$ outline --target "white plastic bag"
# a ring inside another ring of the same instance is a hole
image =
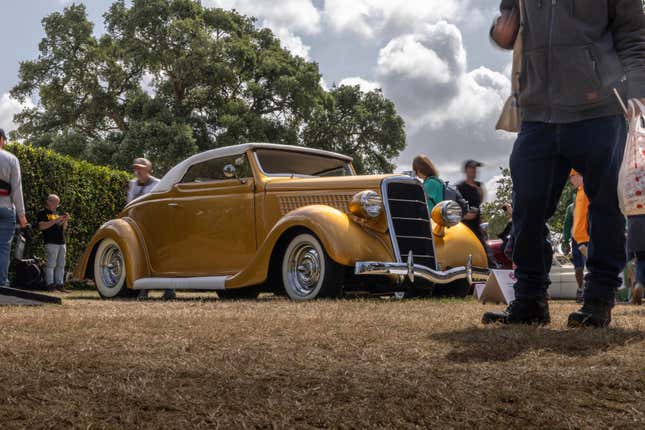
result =
[[[641,112],[633,115],[630,119],[629,131],[624,156],[619,175],[618,186],[618,193],[620,208],[624,215],[629,216],[645,215],[645,119],[643,115],[645,112],[645,106],[638,100],[632,99],[629,102],[629,112]]]

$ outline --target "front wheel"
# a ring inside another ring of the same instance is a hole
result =
[[[282,263],[282,281],[284,289],[289,298],[295,301],[307,301],[319,298],[336,298],[341,295],[343,283],[344,267],[333,261],[324,250],[319,240],[311,234],[303,233],[293,238],[284,252]]]
[[[119,297],[124,298],[135,297],[137,292],[133,290],[128,289],[126,284],[126,268],[122,250],[118,244],[112,239],[105,239],[99,245],[97,249],[94,261],[94,278],[98,293],[103,299],[110,299]]]

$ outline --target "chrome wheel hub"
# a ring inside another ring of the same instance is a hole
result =
[[[108,288],[114,288],[118,286],[124,271],[124,265],[122,253],[118,247],[114,245],[112,245],[105,249],[103,253],[100,257],[100,275],[104,286]]]
[[[305,297],[314,292],[319,283],[321,277],[322,265],[321,256],[315,247],[310,244],[304,243],[293,249],[288,260],[288,282],[294,292],[300,296]]]

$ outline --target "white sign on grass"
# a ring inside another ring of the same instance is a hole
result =
[[[513,285],[515,284],[516,280],[513,270],[492,270],[487,282],[482,288],[476,288],[476,292],[478,295],[478,299],[483,303],[494,303],[498,304],[503,303],[509,304],[514,300],[515,296]]]

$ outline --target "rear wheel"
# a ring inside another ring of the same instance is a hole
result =
[[[438,297],[463,298],[467,297],[471,292],[471,286],[467,279],[461,279],[453,282],[449,284],[441,285],[436,285],[434,288],[434,292],[433,296]]]
[[[120,298],[131,298],[136,296],[137,292],[127,288],[126,275],[126,268],[122,250],[118,244],[112,239],[104,239],[99,245],[96,252],[94,262],[94,278],[97,290],[101,297],[105,299]]]
[[[293,238],[285,250],[282,261],[282,281],[284,289],[289,298],[295,301],[307,301],[319,298],[336,298],[341,295],[344,275],[344,267],[333,261],[324,250],[319,240],[311,234],[303,233]]]

